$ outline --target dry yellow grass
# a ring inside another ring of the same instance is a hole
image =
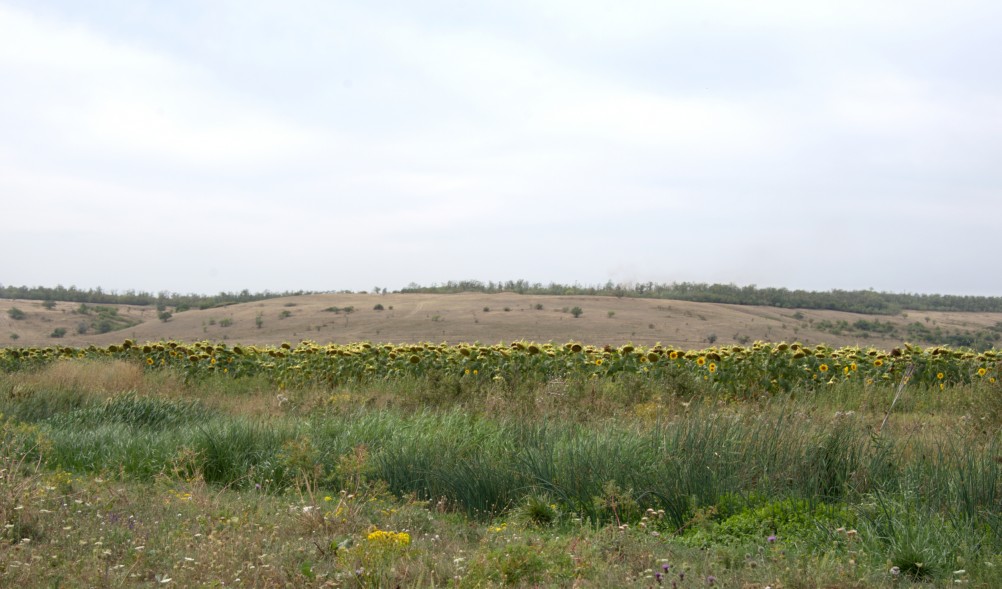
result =
[[[109,394],[140,390],[144,382],[144,368],[138,364],[117,360],[96,362],[66,361],[53,363],[41,371],[28,373],[24,377],[24,384],[33,388],[84,391],[97,394]]]
[[[0,300],[0,345],[107,345],[131,338],[141,342],[168,339],[184,341],[210,340],[249,344],[273,344],[306,340],[341,343],[360,341],[389,342],[495,342],[516,340],[561,341],[575,340],[593,344],[653,343],[702,348],[714,334],[719,344],[759,340],[870,346],[888,348],[902,344],[899,338],[838,336],[814,328],[819,321],[874,319],[899,325],[902,334],[906,325],[915,321],[949,331],[983,329],[1002,320],[1002,313],[909,312],[895,316],[875,316],[833,311],[799,310],[776,308],[662,300],[589,296],[536,296],[530,295],[465,293],[461,294],[338,294],[285,297],[212,309],[177,312],[167,323],[158,320],[155,308],[117,305],[121,316],[141,322],[133,327],[105,334],[77,334],[76,327],[83,317],[74,313],[80,304],[61,302],[46,310],[39,301]],[[14,320],[6,312],[14,306],[26,313],[25,319]],[[355,307],[351,314],[324,311],[332,307]],[[63,339],[49,336],[58,326],[67,329]],[[581,307],[584,313],[577,319],[563,309]],[[373,310],[379,303],[385,310]]]

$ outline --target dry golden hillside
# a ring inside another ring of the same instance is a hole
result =
[[[58,302],[50,309],[38,301],[0,299],[0,345],[108,345],[129,338],[139,341],[172,340],[189,341],[207,340],[249,344],[273,344],[305,340],[341,343],[360,341],[387,342],[493,342],[518,340],[557,341],[575,340],[592,344],[660,343],[694,348],[707,345],[715,337],[716,343],[743,343],[758,340],[869,346],[891,348],[907,340],[905,326],[915,322],[949,332],[985,330],[1002,322],[1001,313],[908,312],[894,316],[878,316],[832,311],[802,310],[633,298],[464,293],[460,294],[335,294],[286,297],[203,310],[177,312],[166,322],[159,320],[153,307],[105,305],[116,310],[118,323],[135,323],[127,328],[101,334],[96,332],[94,311],[83,315],[79,303]],[[894,324],[897,336],[885,337],[860,332],[836,334],[824,324],[863,320]],[[579,306],[583,312],[577,319],[568,311]],[[59,328],[66,331],[62,337],[52,337]],[[352,306],[353,312],[332,311]]]

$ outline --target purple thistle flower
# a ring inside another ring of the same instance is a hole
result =
[[[777,540],[777,536],[773,534],[774,535],[770,535],[767,540],[768,540],[769,543],[773,543]]]
[[[658,573],[655,573],[655,578],[656,580],[659,585],[662,584],[662,575],[659,571]]]
[[[670,570],[671,566],[671,565],[666,563],[662,565],[662,570],[666,573]]]
[[[711,586],[715,585],[717,578],[713,575],[709,575],[706,579],[707,583]]]

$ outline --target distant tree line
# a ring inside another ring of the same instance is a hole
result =
[[[281,297],[317,293],[310,291],[296,291],[274,292],[268,291],[253,293],[246,289],[239,292],[221,292],[215,295],[185,294],[163,291],[154,294],[142,291],[128,290],[123,292],[105,291],[100,287],[92,289],[79,289],[75,286],[65,287],[61,285],[54,287],[0,286],[0,298],[76,302],[90,304],[124,304],[146,306],[156,306],[160,309],[170,306],[178,310],[193,308],[203,309],[237,303],[242,303]]]
[[[603,285],[590,286],[532,283],[522,280],[490,282],[468,281],[450,281],[440,285],[422,286],[412,283],[400,291],[404,293],[441,293],[474,292],[492,293],[509,292],[538,295],[594,295],[647,298],[792,308],[834,310],[877,315],[895,315],[906,309],[923,311],[1002,312],[1002,297],[996,297],[891,293],[868,290],[842,290],[818,291],[794,290],[783,288],[759,288],[754,285],[738,286],[733,284],[679,283],[614,283],[610,281]]]

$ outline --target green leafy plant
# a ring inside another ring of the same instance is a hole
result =
[[[516,510],[514,514],[514,519],[529,525],[540,527],[547,527],[556,523],[559,514],[556,503],[544,495],[534,494],[528,496]]]

